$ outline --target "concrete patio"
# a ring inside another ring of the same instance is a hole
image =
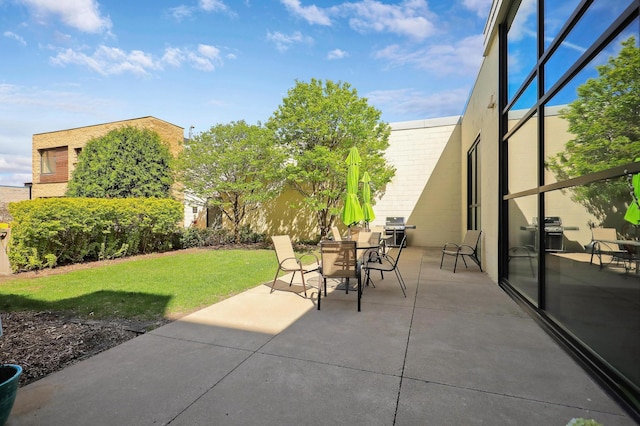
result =
[[[306,299],[299,286],[281,283],[274,293],[265,284],[178,320],[20,389],[8,425],[318,425],[565,425],[574,417],[592,418],[607,426],[636,424],[565,352],[496,285],[474,265],[453,272],[452,258],[440,271],[440,250],[409,247],[402,254],[400,268],[409,290],[405,299],[393,274],[373,275],[376,287],[365,288],[361,313],[356,312],[355,292],[334,291],[323,301],[321,312],[316,309],[314,288]]]

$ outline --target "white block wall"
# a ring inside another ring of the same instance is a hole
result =
[[[396,175],[387,187],[385,195],[374,204],[375,219],[371,224],[383,226],[387,216],[403,216],[408,224],[415,224],[418,228],[414,231],[408,231],[409,242],[420,243],[419,245],[439,245],[445,237],[429,240],[428,233],[443,225],[441,221],[430,220],[434,228],[430,231],[424,228],[429,219],[416,217],[415,213],[421,203],[426,203],[448,205],[447,200],[455,194],[445,193],[442,197],[436,196],[429,200],[421,199],[450,139],[460,122],[460,116],[404,122],[391,123],[390,145],[385,155],[387,159],[396,169]],[[451,175],[459,181],[459,163],[450,169]],[[459,210],[459,198],[455,198],[456,209]],[[459,140],[453,144],[459,146]],[[446,173],[447,164],[443,169]]]

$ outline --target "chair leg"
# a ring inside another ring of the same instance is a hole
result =
[[[475,254],[471,256],[470,256],[474,262],[478,265],[481,271],[482,272],[483,272],[480,261],[479,260]]]
[[[396,267],[394,270],[398,279],[400,286],[403,292],[405,299],[406,297],[406,292],[405,290],[406,286],[398,268]]]
[[[373,288],[375,288],[375,284],[374,283],[370,277],[370,271],[369,269],[365,269],[365,286],[368,286],[370,282]]]
[[[454,266],[454,272],[453,270],[454,274],[456,271],[458,258],[458,254],[456,254],[456,256]]]
[[[274,280],[273,280],[270,293],[274,291],[275,284],[277,280],[280,270],[279,268],[278,268],[275,275]]]
[[[441,259],[440,268],[441,270],[442,268],[443,262],[445,254],[444,251],[443,251]]]
[[[358,280],[357,285],[357,310],[359,313],[361,310],[361,305],[362,287],[360,274],[357,279]]]
[[[318,293],[317,310],[320,310],[321,308],[321,302],[322,288],[322,284],[319,283]],[[326,278],[324,279],[325,293],[325,298],[326,296]]]
[[[301,270],[302,283],[305,296],[306,298],[307,296],[306,285],[304,276],[304,272],[302,271]]]

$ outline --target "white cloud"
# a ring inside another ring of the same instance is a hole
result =
[[[25,46],[27,45],[27,44],[23,37],[20,36],[10,31],[5,31],[3,34],[5,37],[16,40],[19,43]]]
[[[181,5],[176,7],[169,9],[169,12],[172,17],[178,21],[180,21],[185,18],[191,17],[193,14],[194,8],[185,5]]]
[[[509,29],[509,38],[513,41],[518,41],[526,37],[535,37],[536,35],[535,27],[536,23],[536,18],[537,2],[534,0],[523,0],[513,21]]]
[[[199,0],[198,5],[194,6],[181,5],[168,9],[169,15],[179,22],[186,18],[190,18],[199,10],[207,12],[223,12],[231,16],[235,16],[235,14],[222,0]]]
[[[220,58],[220,50],[214,46],[201,44],[198,47],[198,51],[201,55],[210,59],[216,59],[216,60]]]
[[[281,0],[281,3],[294,15],[300,17],[309,23],[327,26],[332,24],[327,12],[314,5],[305,7],[302,7],[299,0]]]
[[[165,49],[165,52],[162,58],[162,62],[174,66],[180,66],[185,59],[185,55],[180,48],[169,47]]]
[[[112,25],[109,17],[102,16],[99,9],[99,4],[94,0],[23,0],[23,2],[29,6],[34,13],[37,19],[46,20],[50,14],[56,16],[66,25],[84,32],[97,33],[105,31],[109,31]]]
[[[461,75],[476,75],[482,60],[482,51],[483,35],[475,35],[463,39],[452,45],[436,44],[415,51],[403,50],[399,45],[391,45],[375,53],[374,58],[388,61],[393,66],[413,65],[418,68],[433,72],[438,75],[456,74]]]
[[[13,155],[2,155],[0,158],[0,185],[21,186],[26,182],[30,182],[32,178],[31,156]]]
[[[463,5],[470,10],[476,12],[477,16],[481,17],[486,19],[488,17],[492,3],[492,0],[464,0]]]
[[[376,0],[363,0],[355,2],[346,2],[339,5],[326,8],[320,8],[316,5],[302,6],[300,0],[280,0],[292,15],[303,18],[309,23],[328,26],[332,25],[332,17],[339,17],[346,18],[353,29],[361,33],[369,32],[392,33],[412,38],[416,40],[422,40],[434,33],[436,16],[429,11],[426,0],[405,0],[398,4],[389,4]]]
[[[411,89],[380,91],[371,92],[365,95],[370,102],[378,108],[384,110],[386,114],[392,115],[397,114],[405,116],[409,115],[413,116],[417,119],[441,117],[459,115],[462,113],[462,107],[467,101],[469,94],[469,89],[462,88],[432,93],[427,93]]]
[[[273,32],[267,31],[267,40],[275,43],[276,47],[279,51],[283,52],[289,49],[292,45],[301,43],[305,43],[309,44],[313,42],[313,39],[307,36],[304,36],[301,32],[297,31],[293,33],[288,35],[280,32]]]
[[[179,67],[186,62],[196,69],[203,71],[213,71],[217,65],[223,64],[220,50],[215,46],[200,44],[196,51],[188,49],[172,47],[167,47],[160,59],[154,58],[152,54],[137,50],[127,52],[117,48],[101,45],[91,54],[71,49],[60,51],[56,56],[51,58],[52,63],[61,66],[72,64],[86,67],[104,76],[129,73],[141,76],[149,76],[155,71],[162,70],[165,65]],[[233,55],[227,57],[233,59]]]
[[[223,1],[219,0],[199,0],[199,7],[204,10],[207,11],[228,11],[228,8]]]
[[[410,37],[417,40],[422,40],[434,33],[435,27],[432,21],[435,20],[435,16],[431,13],[425,0],[406,0],[399,4],[385,4],[379,1],[371,0],[366,0],[356,3],[345,3],[339,8],[356,14],[348,20],[351,27],[357,31],[364,32],[370,31],[381,32],[388,32]]]
[[[341,59],[348,56],[348,52],[344,51],[340,49],[335,49],[331,51],[327,54],[327,59],[332,60]]]
[[[62,66],[69,64],[85,66],[102,75],[108,75],[121,74],[126,72],[130,72],[137,75],[147,75],[153,70],[157,70],[162,68],[161,64],[153,59],[151,55],[139,50],[134,50],[128,53],[120,49],[101,45],[90,55],[71,49],[67,49],[59,53],[50,60],[55,64]]]

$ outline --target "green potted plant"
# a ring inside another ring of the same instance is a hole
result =
[[[8,418],[14,403],[17,393],[19,378],[22,372],[22,368],[18,365],[10,364],[0,364],[0,426],[4,425]],[[1,317],[0,320],[0,338],[2,335],[2,328]]]

